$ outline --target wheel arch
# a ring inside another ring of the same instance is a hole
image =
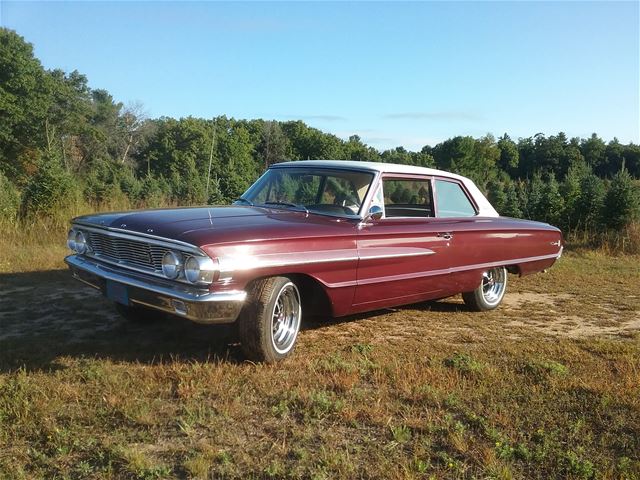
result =
[[[296,272],[279,272],[278,274],[272,275],[268,275],[252,279],[250,283],[274,276],[290,278],[296,285],[300,293],[303,311],[303,315],[334,316],[333,303],[325,285],[320,281],[309,274]]]

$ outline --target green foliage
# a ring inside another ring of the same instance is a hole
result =
[[[484,365],[480,362],[474,359],[469,355],[465,353],[455,353],[454,355],[444,360],[444,365],[448,367],[459,371],[462,373],[475,373],[479,372],[484,369]]]
[[[601,213],[604,209],[605,187],[604,182],[594,174],[588,174],[581,180],[580,187],[580,192],[575,205],[576,219],[576,223],[581,229],[590,230],[599,226]]]
[[[0,172],[0,224],[4,222],[11,223],[16,219],[19,211],[20,201],[20,197],[18,189]]]
[[[90,173],[86,176],[85,183],[84,194],[86,199],[93,203],[103,203],[115,197],[124,195],[128,198],[134,200],[142,197],[143,187],[142,182],[137,179],[132,169],[126,165],[101,159],[93,163]]]
[[[604,204],[603,221],[606,226],[613,229],[621,229],[638,218],[639,211],[639,204],[638,189],[634,184],[629,172],[623,167],[613,178],[604,200]]]
[[[525,364],[523,370],[526,374],[538,381],[548,380],[551,377],[565,377],[569,371],[567,367],[561,363],[555,361],[547,360],[542,361],[534,360]]]
[[[500,167],[503,171],[511,173],[516,171],[519,164],[520,154],[516,143],[505,133],[498,141],[497,145],[500,151],[499,164]]]
[[[496,174],[496,166],[500,157],[500,151],[493,137],[488,135],[477,140],[470,137],[455,137],[438,145],[433,149],[436,165],[442,169],[455,172],[473,179],[482,190]]]
[[[536,218],[542,221],[552,224],[557,225],[560,223],[564,209],[564,200],[560,192],[559,185],[554,175],[551,173],[543,184],[540,193],[540,197],[536,206]]]
[[[492,205],[501,215],[505,215],[504,213],[507,200],[504,182],[497,179],[493,179],[487,186],[488,192],[487,196]]]
[[[104,90],[89,88],[87,78],[77,71],[45,70],[33,53],[33,47],[12,30],[0,28],[0,197],[0,217],[15,221],[19,208],[24,216],[52,214],[56,208],[65,208],[76,202],[79,189],[88,204],[159,206],[170,204],[226,204],[242,194],[266,167],[279,161],[303,159],[339,159],[386,162],[439,168],[468,176],[485,192],[501,215],[547,221],[567,231],[607,229],[622,230],[640,216],[640,206],[633,178],[640,176],[640,145],[623,145],[616,138],[607,143],[595,134],[586,139],[568,138],[563,132],[513,140],[506,133],[497,140],[489,134],[480,138],[457,136],[413,152],[400,147],[379,151],[365,144],[357,134],[344,140],[297,121],[236,120],[223,116],[210,119],[192,118],[146,120],[139,106],[124,106]],[[401,189],[387,193],[395,202],[408,202],[408,192]],[[291,192],[291,198],[304,198],[305,191]]]
[[[503,209],[500,213],[505,216],[516,218],[519,218],[523,216],[521,208],[521,203],[516,184],[512,181],[507,181],[505,185],[505,201]]]
[[[390,429],[393,440],[398,443],[402,444],[406,443],[411,440],[412,434],[411,429],[405,425],[399,425],[397,426],[391,426]]]
[[[0,158],[1,168],[12,177],[16,177],[23,166],[14,164],[24,149],[44,142],[43,127],[48,105],[46,92],[44,87],[45,81],[45,72],[40,63],[33,55],[33,47],[13,31],[0,27]]]
[[[564,209],[560,223],[563,228],[570,230],[576,227],[581,216],[581,212],[578,208],[581,192],[581,182],[592,172],[585,162],[582,161],[571,166],[568,171],[560,187],[560,192],[564,201]]]
[[[22,217],[31,218],[52,215],[65,206],[77,202],[79,189],[75,179],[64,168],[57,157],[44,157],[40,163],[36,174],[31,178],[24,191],[21,206]]]
[[[168,181],[162,176],[155,177],[151,176],[147,176],[142,179],[140,184],[141,200],[150,207],[160,207],[169,203],[169,199],[171,198],[171,187]]]

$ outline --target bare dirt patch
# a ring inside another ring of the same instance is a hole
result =
[[[627,336],[640,332],[640,314],[624,305],[609,303],[609,298],[600,303],[591,298],[581,298],[576,295],[526,292],[517,292],[506,295],[503,304],[506,313],[515,318],[508,321],[504,326],[519,328],[529,328],[548,335],[575,338]]]

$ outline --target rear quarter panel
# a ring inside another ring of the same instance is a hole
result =
[[[553,265],[561,253],[563,240],[560,230],[548,224],[505,217],[485,218],[460,219],[450,228],[454,233],[451,245],[454,253],[451,267],[454,272],[458,272],[458,285],[461,292],[475,289],[480,283],[484,270],[494,266],[507,266],[513,272],[522,276],[539,272]]]

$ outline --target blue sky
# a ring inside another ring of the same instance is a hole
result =
[[[378,149],[402,145],[414,150],[456,135],[510,134],[513,138],[564,131],[570,136],[587,136],[595,131],[607,140],[615,136],[624,142],[640,142],[640,3],[558,2],[295,3],[75,2],[64,3],[14,2],[0,0],[0,23],[26,37],[46,68],[76,69],[88,76],[91,87],[107,89],[119,102],[141,102],[149,116],[198,116],[206,118],[224,114],[238,118],[297,119],[345,138],[354,133]]]

